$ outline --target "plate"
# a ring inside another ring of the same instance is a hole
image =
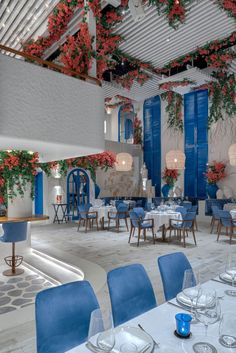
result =
[[[124,326],[122,327],[118,327],[114,329],[115,337],[115,345],[111,352],[112,353],[119,353],[120,351],[120,346],[123,344],[128,343],[132,343],[136,345],[137,347],[138,352],[140,352],[143,348],[149,344],[150,344],[150,348],[144,353],[150,353],[153,351],[154,345],[152,338],[152,337],[137,327]],[[105,341],[105,336],[104,339]]]
[[[232,284],[232,277],[226,273],[223,273],[219,275],[219,278],[224,281]]]
[[[178,293],[176,297],[176,301],[185,306],[191,308],[191,301],[183,292],[179,292],[181,293]],[[205,299],[204,298],[204,295],[201,295],[198,301],[198,308],[200,308],[202,304],[201,305],[201,300]],[[196,299],[194,299],[193,302],[193,308],[196,308],[197,307],[196,303]]]
[[[223,346],[219,343],[219,336],[215,335],[216,336],[211,335],[207,335],[207,337],[203,334],[193,334],[191,338],[182,342],[182,349],[181,353],[195,353],[193,346],[200,342],[208,343],[213,346],[216,350],[215,352],[220,353],[235,353],[235,350],[230,348],[227,348]]]

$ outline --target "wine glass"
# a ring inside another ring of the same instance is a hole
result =
[[[225,293],[227,295],[236,297],[235,283],[236,285],[236,257],[234,254],[230,254],[227,259],[225,270],[226,273],[230,276],[232,280],[232,284],[233,288],[232,290],[226,290]]]
[[[191,313],[192,319],[191,323],[196,323],[197,321],[194,309],[194,301],[195,299],[195,304],[197,299],[201,293],[201,288],[198,279],[198,274],[195,275],[193,270],[191,269],[187,269],[186,271],[185,269],[183,281],[182,290],[185,296],[189,298],[191,302]]]
[[[89,329],[88,337],[88,341],[99,348],[108,353],[112,350],[115,344],[115,338],[113,322],[111,313],[110,312],[106,314],[103,315],[100,309],[96,309],[91,313]]]
[[[220,323],[219,332],[220,336],[219,341],[223,346],[231,348],[236,348],[236,315],[234,315],[230,313],[225,313],[222,315],[222,319]]]
[[[211,324],[213,324],[220,320],[221,313],[220,306],[218,298],[217,298],[215,290],[206,290],[202,289],[201,294],[197,299],[196,312],[198,320],[204,325],[205,329],[205,336],[207,340],[208,326]],[[207,342],[198,342],[193,345],[193,349],[195,353],[207,352],[208,353],[214,353],[218,350],[211,344]]]

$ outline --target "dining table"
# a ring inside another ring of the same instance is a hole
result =
[[[162,240],[165,241],[166,239],[166,232],[169,226],[170,219],[181,220],[182,218],[182,216],[180,212],[177,212],[173,210],[169,209],[170,210],[161,211],[157,210],[153,210],[145,214],[145,219],[153,219],[154,223],[154,231],[155,235],[161,228],[162,232]]]
[[[205,329],[203,324],[199,322],[190,326],[191,333],[190,338],[178,338],[174,333],[176,327],[175,316],[178,313],[190,314],[190,309],[182,306],[174,299],[157,306],[157,307],[136,317],[122,325],[124,327],[138,327],[139,324],[158,344],[154,346],[153,352],[158,353],[194,353],[193,346],[195,343],[202,342],[206,342],[212,344],[216,349],[216,353],[236,353],[236,348],[225,348],[219,341],[219,330],[220,318],[216,323],[209,325],[207,336],[205,334]],[[230,313],[236,315],[236,298],[225,295],[225,290],[232,289],[231,285],[221,281],[221,280],[217,275],[217,277],[202,284],[202,288],[208,290],[215,290],[221,307],[221,315],[225,313]],[[67,353],[88,353],[90,352],[84,343],[66,352]],[[119,348],[115,351],[119,353]],[[115,352],[114,348],[111,352]]]
[[[105,222],[109,221],[108,220],[108,212],[116,212],[116,207],[109,205],[105,206],[92,206],[89,211],[94,212],[96,211],[98,215],[98,219],[101,225],[101,227],[104,231],[105,227]]]
[[[227,211],[236,210],[236,203],[226,203],[223,208],[223,209]]]
[[[236,220],[236,207],[234,210],[233,208],[230,212],[231,215],[233,220]]]

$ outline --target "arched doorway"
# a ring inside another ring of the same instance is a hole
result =
[[[69,215],[74,219],[78,219],[78,206],[82,204],[86,204],[90,202],[90,181],[89,177],[87,173],[84,169],[78,168],[76,168],[71,171],[70,172],[67,177],[67,209],[68,215]]]
[[[132,104],[125,104],[120,107],[118,114],[118,141],[124,143],[133,143],[133,123],[135,115],[134,110],[134,108]]]

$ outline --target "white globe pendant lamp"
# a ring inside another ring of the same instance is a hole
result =
[[[166,168],[174,170],[174,169],[178,170],[182,170],[185,169],[185,160],[186,158],[184,153],[180,150],[170,150],[166,155]]]
[[[133,158],[129,153],[125,153],[121,152],[116,155],[116,163],[115,167],[117,171],[121,171],[126,172],[132,170]]]
[[[236,166],[236,143],[234,144],[232,144],[229,148],[228,154],[229,156],[229,161],[231,166]]]

